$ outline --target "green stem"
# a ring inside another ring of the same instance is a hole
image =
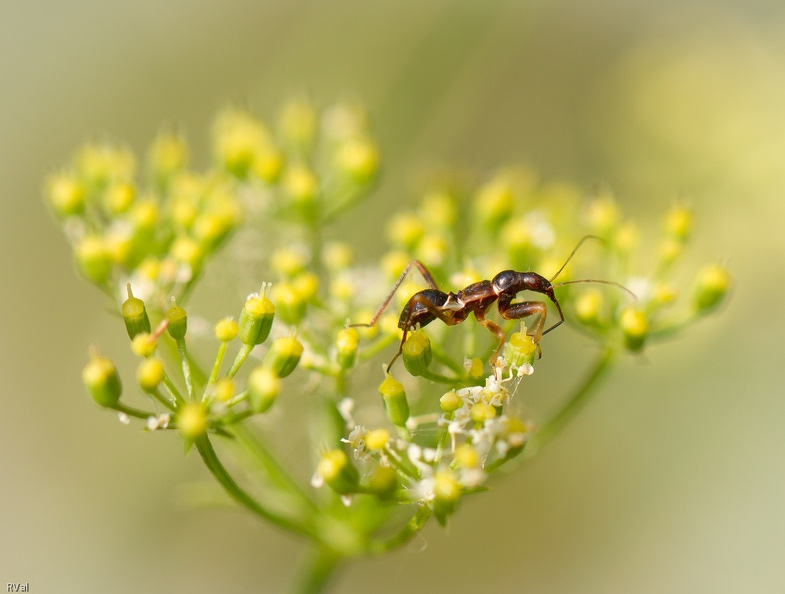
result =
[[[154,414],[151,412],[142,410],[119,403],[117,403],[113,408],[119,412],[125,413],[128,416],[146,420],[146,419]]]
[[[430,517],[431,511],[429,507],[425,505],[419,505],[415,514],[404,527],[400,532],[387,539],[379,539],[370,542],[367,549],[368,553],[373,554],[379,554],[388,552],[405,544],[411,540],[418,532],[422,530]]]
[[[213,385],[216,381],[227,349],[228,342],[222,341],[219,346],[215,361],[210,375],[208,383]]]
[[[303,508],[312,511],[316,511],[316,507],[306,493],[302,490],[298,484],[277,461],[257,435],[252,434],[244,424],[237,424],[230,429],[239,442],[260,464],[272,483],[278,488],[297,499]]]
[[[234,376],[245,361],[254,347],[256,345],[251,345],[243,343],[242,347],[238,352],[234,362],[226,374],[229,379],[233,378]]]
[[[292,592],[299,594],[317,594],[324,591],[330,579],[335,572],[341,560],[341,556],[336,552],[326,548],[321,548],[314,553],[311,553],[304,570],[300,574],[296,585]]]
[[[556,414],[537,431],[524,451],[527,458],[531,457],[536,454],[539,449],[553,439],[587,402],[602,378],[609,369],[614,358],[615,352],[612,348],[605,348],[600,354],[591,368],[573,394]]]
[[[179,339],[177,339],[177,348],[181,363],[183,375],[185,381],[187,394],[189,400],[194,400],[194,385],[191,373],[190,361],[188,356],[184,337]]]
[[[148,393],[167,408],[172,411],[175,411],[176,408],[174,403],[164,396],[157,387]]]
[[[237,484],[220,461],[207,435],[203,435],[195,438],[194,442],[205,464],[216,479],[230,497],[241,505],[262,518],[288,531],[313,539],[314,535],[309,528],[286,518],[269,509],[256,500]]]

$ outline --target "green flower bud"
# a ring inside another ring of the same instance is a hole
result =
[[[704,313],[716,307],[722,302],[730,287],[731,279],[729,272],[722,266],[718,264],[710,264],[702,269],[697,276],[696,286],[693,299],[694,306],[700,313]]]
[[[444,412],[449,413],[453,412],[457,410],[463,406],[463,401],[457,394],[453,389],[443,395],[440,399],[440,407]]]
[[[620,317],[620,325],[624,336],[625,346],[631,351],[636,352],[642,350],[649,330],[649,324],[646,314],[642,311],[633,307],[628,307],[623,310]]]
[[[390,239],[394,244],[408,250],[413,250],[421,240],[425,233],[425,225],[418,215],[412,213],[402,212],[394,215],[387,226],[387,232]],[[397,276],[403,267],[398,267],[394,275]]]
[[[309,168],[304,165],[292,164],[286,171],[283,178],[283,184],[284,188],[294,204],[306,214],[313,214],[314,205],[319,189],[319,181],[316,176]]]
[[[482,461],[479,453],[473,446],[468,443],[464,443],[457,448],[454,453],[454,459],[457,464],[463,468],[471,469],[480,467]]]
[[[151,392],[156,389],[163,379],[165,374],[164,368],[162,362],[157,358],[148,358],[141,362],[137,370],[137,379],[142,389],[147,392]]]
[[[45,195],[56,215],[62,218],[79,214],[83,212],[85,204],[85,191],[83,186],[73,174],[64,172],[60,172],[49,177],[46,183],[45,190]]]
[[[116,408],[122,392],[122,386],[118,372],[114,364],[110,359],[102,357],[94,352],[91,356],[91,361],[84,367],[82,375],[83,381],[92,399],[100,406],[108,408]]]
[[[531,336],[529,336],[524,332],[514,332],[510,337],[505,346],[504,355],[505,358],[511,366],[518,367],[527,364],[531,365],[536,357],[537,350],[537,346]]]
[[[402,356],[405,367],[410,374],[414,376],[419,376],[426,373],[431,362],[432,354],[430,342],[426,334],[420,331],[416,331],[409,334],[402,348]]]
[[[612,196],[608,194],[603,194],[593,199],[587,206],[585,216],[589,229],[592,233],[601,237],[609,237],[612,232],[616,229],[620,222],[621,216],[618,206]]]
[[[510,459],[520,454],[523,450],[527,441],[527,436],[531,430],[524,422],[517,418],[513,417],[507,417],[504,426],[504,439],[508,446],[508,449],[505,455],[505,459]]]
[[[148,164],[153,176],[158,183],[164,183],[176,174],[184,169],[188,161],[188,147],[183,137],[176,133],[170,132],[163,132],[156,137],[151,146],[148,153]]]
[[[485,402],[480,401],[472,405],[470,412],[471,418],[476,424],[481,424],[488,420],[495,418],[498,414],[496,408]]]
[[[354,364],[359,342],[359,332],[353,328],[344,328],[338,332],[336,342],[337,360],[342,369],[348,369]]]
[[[289,336],[276,339],[270,349],[265,356],[263,363],[265,367],[271,370],[277,377],[282,378],[288,376],[296,367],[300,360],[303,350],[303,346],[297,338],[293,336]]]
[[[458,215],[458,211],[455,199],[451,194],[445,191],[433,191],[425,195],[420,205],[419,209],[423,216],[423,219],[440,229],[451,229],[454,225]]]
[[[666,216],[666,230],[669,235],[680,241],[685,241],[688,237],[692,227],[693,218],[691,210],[683,204],[679,204],[672,207],[668,212]]]
[[[219,163],[228,171],[237,177],[244,178],[261,150],[270,143],[269,133],[261,122],[248,113],[238,109],[226,109],[217,117],[214,127],[214,152]]]
[[[317,473],[324,479],[325,483],[338,493],[345,494],[355,492],[358,483],[359,477],[357,470],[353,465],[344,451],[339,449],[335,449],[324,454],[320,460],[317,467]]]
[[[173,304],[168,310],[165,315],[165,318],[168,323],[167,328],[168,333],[176,340],[180,340],[185,337],[187,330],[187,314],[185,310],[177,305],[173,299]]]
[[[471,378],[478,379],[484,375],[484,361],[476,356],[468,361],[468,364],[465,363],[464,365],[468,373]]]
[[[602,310],[603,300],[603,295],[597,289],[589,289],[581,293],[577,298],[575,302],[575,311],[577,319],[586,324],[591,325],[595,325],[599,323]]]
[[[284,167],[284,157],[280,150],[272,146],[264,146],[257,154],[251,165],[251,172],[260,179],[269,184],[273,184],[277,182]]]
[[[112,263],[111,256],[107,248],[105,240],[100,237],[91,235],[83,238],[75,247],[75,256],[79,269],[86,278],[95,284],[102,285],[108,281],[112,270]]]
[[[253,411],[257,413],[262,413],[268,410],[275,401],[280,391],[280,379],[272,370],[264,366],[258,366],[249,374],[247,385],[249,402]]]
[[[478,219],[484,228],[492,232],[498,232],[503,224],[509,219],[513,212],[515,205],[512,187],[508,181],[502,178],[498,178],[491,181],[480,188],[475,198],[474,209]]]
[[[371,473],[368,479],[367,489],[382,500],[390,499],[394,494],[398,486],[398,479],[395,470],[388,466],[377,466]]]
[[[170,247],[170,253],[175,262],[186,265],[190,270],[193,277],[197,276],[201,271],[206,254],[204,248],[193,238],[186,236],[180,236],[173,241]]]
[[[329,270],[335,272],[347,269],[352,263],[354,255],[351,246],[345,242],[335,241],[325,245],[322,251],[322,261]]]
[[[410,415],[409,407],[405,391],[403,385],[392,377],[389,373],[379,387],[379,391],[383,398],[386,413],[390,421],[397,427],[404,427]]]
[[[228,402],[234,395],[235,390],[234,387],[234,382],[229,378],[225,377],[218,380],[213,387],[213,394],[216,401],[224,403]]]
[[[238,324],[239,328],[239,338],[243,344],[251,346],[264,342],[268,336],[272,325],[275,313],[275,305],[264,295],[261,296],[254,294],[247,299],[243,307],[240,315]]]
[[[144,332],[149,333],[151,330],[151,325],[146,310],[144,302],[140,299],[133,296],[130,283],[126,285],[128,297],[123,303],[121,307],[121,312],[127,331],[129,338],[133,339],[137,334]]]
[[[278,312],[282,320],[289,325],[295,325],[301,321],[305,317],[306,309],[306,303],[299,292],[290,283],[278,283],[273,286],[272,293],[272,297],[277,305]]]
[[[361,139],[352,139],[343,143],[338,150],[336,158],[338,168],[354,181],[358,184],[364,184],[370,181],[375,175],[379,167],[379,152],[375,145],[369,141]]]
[[[114,215],[120,214],[129,210],[134,201],[136,191],[134,185],[126,181],[121,181],[108,185],[104,192],[103,198],[103,202],[108,212]]]
[[[434,499],[433,504],[435,516],[441,525],[444,525],[448,516],[455,512],[459,504],[462,492],[462,488],[454,472],[449,469],[440,469],[434,475]]]
[[[285,104],[281,112],[279,121],[281,133],[287,142],[301,149],[308,149],[314,141],[317,129],[318,117],[317,111],[310,101],[306,99],[295,99]]]

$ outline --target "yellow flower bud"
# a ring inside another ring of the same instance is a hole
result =
[[[151,392],[156,389],[163,379],[165,374],[164,368],[162,362],[157,358],[148,358],[141,362],[137,370],[137,379],[142,389],[147,392]]]
[[[379,429],[369,430],[365,437],[365,441],[366,447],[370,450],[382,450],[389,442],[391,438],[389,431],[380,427]]]
[[[410,414],[409,407],[404,388],[402,384],[396,380],[388,373],[385,379],[379,387],[379,391],[383,398],[388,419],[396,426],[404,428]]]
[[[693,302],[697,310],[701,313],[706,312],[716,307],[722,302],[730,287],[731,281],[731,277],[726,268],[718,264],[711,264],[703,268],[698,274],[694,295]]]
[[[632,351],[639,351],[643,348],[649,329],[649,324],[646,314],[642,311],[634,307],[627,307],[622,312],[620,318],[620,325],[624,335],[625,344],[628,349]]]
[[[239,324],[230,317],[228,317],[218,322],[215,326],[214,332],[217,339],[222,342],[230,342],[238,335],[239,329]]]
[[[248,378],[248,396],[251,407],[256,413],[262,413],[267,411],[272,405],[276,399],[280,391],[280,379],[273,370],[263,366],[257,366],[250,374]]]
[[[418,331],[414,331],[409,334],[402,348],[402,357],[406,368],[412,376],[419,376],[425,374],[432,359],[432,352],[429,338],[424,332]]]
[[[480,424],[487,420],[495,418],[497,414],[495,407],[485,402],[480,401],[472,405],[470,412],[471,418],[474,422]]]
[[[85,190],[82,184],[73,174],[66,172],[62,172],[51,175],[48,179],[45,186],[45,195],[56,215],[60,217],[66,217],[76,215],[83,212],[85,203]]]
[[[457,410],[463,406],[463,401],[453,389],[443,395],[440,399],[440,407],[443,411],[448,413],[453,412]]]
[[[122,385],[116,367],[112,361],[99,355],[94,352],[89,363],[85,367],[82,374],[83,381],[90,395],[99,406],[110,408],[115,408],[119,401],[122,391]]]
[[[353,492],[356,488],[358,482],[359,476],[357,471],[343,450],[335,449],[324,454],[317,465],[317,473],[324,479],[325,483],[338,493],[344,494]]]
[[[371,142],[364,139],[353,139],[342,143],[338,150],[336,158],[338,168],[345,173],[357,183],[361,184],[366,183],[374,177],[379,167],[379,152],[375,145]]]
[[[203,434],[207,431],[208,421],[206,412],[199,403],[191,402],[186,402],[176,415],[176,425],[179,432],[187,439],[193,439]]]
[[[276,339],[265,356],[264,361],[265,367],[269,368],[280,378],[286,377],[293,372],[299,362],[304,349],[302,344],[295,336],[289,336]]]
[[[138,356],[146,358],[154,354],[157,348],[157,338],[148,332],[140,332],[133,337],[131,344],[132,351]]]

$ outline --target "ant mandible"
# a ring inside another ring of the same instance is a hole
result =
[[[414,267],[418,269],[430,288],[418,292],[411,297],[402,310],[398,324],[403,333],[398,351],[387,366],[387,373],[400,355],[409,331],[418,327],[422,328],[437,318],[450,327],[465,321],[472,312],[477,321],[497,337],[499,343],[491,359],[492,364],[497,360],[505,341],[505,332],[500,326],[484,317],[488,309],[495,301],[499,312],[504,319],[515,320],[538,315],[533,332],[529,333],[536,345],[542,337],[563,323],[565,319],[560,305],[554,293],[554,288],[570,284],[583,283],[598,283],[616,286],[635,296],[629,289],[613,281],[586,279],[553,283],[583,243],[589,239],[603,240],[593,235],[587,235],[580,240],[558,271],[549,279],[535,272],[522,272],[507,270],[498,273],[493,279],[476,282],[455,293],[440,290],[432,275],[421,261],[412,260],[407,264],[369,323],[350,325],[370,327],[375,325],[387,307],[409,271]],[[521,291],[531,291],[545,295],[555,306],[560,319],[547,329],[543,330],[547,311],[545,302],[539,301],[512,302]]]

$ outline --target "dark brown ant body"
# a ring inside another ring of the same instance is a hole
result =
[[[499,339],[499,344],[491,359],[491,363],[497,359],[506,338],[504,331],[500,326],[484,317],[488,309],[495,301],[501,317],[508,320],[516,320],[538,315],[533,332],[529,333],[537,345],[543,336],[563,323],[565,319],[559,303],[554,293],[554,287],[577,283],[592,282],[617,286],[628,292],[629,290],[615,282],[599,280],[577,280],[554,284],[552,282],[562,271],[583,242],[590,238],[601,239],[594,236],[584,236],[557,272],[550,280],[535,272],[501,271],[491,280],[485,280],[474,283],[455,293],[441,291],[428,269],[419,260],[413,260],[408,263],[369,323],[365,324],[353,324],[353,326],[374,326],[390,302],[412,266],[417,268],[430,287],[414,294],[404,306],[397,326],[404,331],[399,349],[387,367],[388,372],[401,353],[409,331],[418,327],[422,328],[437,318],[450,327],[465,321],[472,312],[478,322],[494,334]],[[513,301],[521,291],[532,291],[546,296],[555,306],[561,319],[543,331],[547,311],[545,301]]]

